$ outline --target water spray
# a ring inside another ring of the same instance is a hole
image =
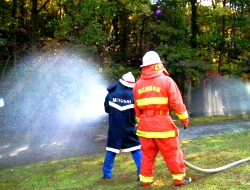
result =
[[[8,81],[4,91],[6,105],[5,112],[5,122],[10,126],[17,126],[16,128],[21,130],[26,128],[29,130],[33,128],[54,129],[58,128],[63,129],[73,128],[79,126],[86,127],[87,123],[91,123],[98,120],[106,115],[103,110],[103,103],[106,93],[106,87],[107,85],[94,63],[90,63],[80,56],[65,52],[64,52],[53,55],[35,55],[26,58],[13,69],[6,77]],[[0,105],[3,105],[3,99],[2,104],[0,100]]]
[[[0,110],[3,115],[1,119],[0,148],[0,167],[18,163],[25,163],[25,159],[16,159],[30,151],[36,152],[35,159],[42,161],[51,155],[65,158],[73,154],[72,147],[81,147],[81,151],[76,152],[78,155],[93,145],[89,139],[88,132],[95,132],[96,128],[106,120],[107,115],[104,110],[103,102],[107,93],[106,88],[108,86],[102,75],[99,65],[70,50],[60,51],[55,50],[50,52],[35,53],[24,57],[4,75],[3,80],[4,85],[1,89],[0,100]],[[26,160],[33,162],[32,158],[26,158]]]
[[[0,98],[0,108],[4,106],[4,99],[2,98]]]

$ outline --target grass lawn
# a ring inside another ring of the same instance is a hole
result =
[[[163,161],[162,156],[158,153],[155,173],[154,182],[150,188],[142,188],[136,177],[136,169],[130,153],[124,153],[117,155],[113,172],[113,178],[108,180],[102,179],[102,166],[104,157],[104,153],[94,155],[39,163],[16,167],[6,168],[0,169],[0,190],[19,189],[40,189],[45,190],[56,189],[79,189],[108,190],[143,189],[166,189],[213,190],[244,190],[250,189],[250,162],[246,162],[234,167],[218,173],[212,174],[201,173],[187,168],[187,176],[193,179],[192,183],[184,186],[176,187],[172,185],[172,178]],[[250,132],[244,132],[227,135],[201,138],[181,141],[181,146],[185,156],[185,160],[196,166],[203,168],[214,168],[222,166],[250,156]]]

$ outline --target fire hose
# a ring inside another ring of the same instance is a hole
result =
[[[248,158],[242,159],[237,161],[221,167],[210,169],[206,169],[200,168],[191,164],[185,160],[184,161],[185,165],[191,169],[192,169],[199,172],[206,173],[215,173],[220,172],[224,170],[228,169],[240,164],[245,162],[250,161],[250,157]],[[185,127],[184,125],[184,129],[187,129],[186,125]]]
[[[244,162],[250,161],[250,157],[248,158],[242,159],[237,161],[221,167],[210,169],[203,169],[195,166],[184,160],[186,166],[196,171],[204,173],[215,173],[220,172],[227,169],[231,168]]]

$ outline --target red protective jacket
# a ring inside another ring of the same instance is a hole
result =
[[[150,138],[165,138],[174,137],[178,136],[178,129],[172,119],[169,115],[170,109],[174,111],[183,124],[188,128],[188,114],[185,106],[183,102],[182,97],[178,88],[176,84],[172,78],[170,78],[167,72],[164,68],[163,64],[155,64],[143,68],[140,79],[137,81],[133,90],[134,94],[135,104],[136,117],[138,125],[137,135],[141,137]]]

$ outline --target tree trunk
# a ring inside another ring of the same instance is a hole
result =
[[[222,35],[221,39],[220,48],[219,60],[218,67],[218,73],[220,73],[222,65],[222,61],[225,50],[225,15],[223,15],[222,18],[222,32],[221,30]],[[223,0],[223,6],[224,8],[226,4],[226,0]]]
[[[144,40],[145,38],[144,42],[145,46],[144,51],[145,52],[149,51],[149,33],[148,20],[149,19],[145,18],[144,23],[145,24],[144,27]]]
[[[193,48],[197,48],[197,32],[198,28],[197,23],[197,10],[196,3],[197,5],[197,0],[191,0],[192,15],[191,20],[191,47]]]
[[[32,47],[36,47],[36,43],[38,35],[38,28],[37,21],[38,23],[37,19],[38,13],[37,5],[38,7],[37,1],[39,0],[32,0],[31,18],[31,28],[32,26],[31,33],[31,45]]]
[[[119,39],[119,35],[118,37],[119,32],[118,21],[118,16],[115,16],[113,20],[112,19],[113,30],[115,38],[115,45],[118,45]]]
[[[15,31],[16,25],[16,16],[17,8],[17,4],[16,0],[13,0],[12,9],[12,24],[10,32],[11,31],[12,46],[11,51],[12,51],[11,54],[13,58],[13,65],[15,65],[17,61],[16,48],[16,29]]]
[[[119,21],[121,26],[120,31],[121,34],[120,39],[121,39],[120,41],[121,53],[122,51],[121,57],[123,61],[126,61],[127,59],[127,50],[128,34],[128,30],[129,30],[128,28],[129,26],[127,18],[128,18],[128,14],[126,10],[124,10],[120,12]]]
[[[46,7],[47,3],[49,3],[50,0],[47,0],[38,10],[38,0],[32,0],[31,18],[31,28],[32,26],[31,33],[31,44],[32,48],[37,48],[37,40],[39,36],[38,23],[38,16],[39,12]]]

